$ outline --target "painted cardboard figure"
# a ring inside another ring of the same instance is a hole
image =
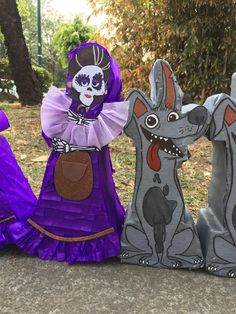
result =
[[[199,106],[185,114],[181,114],[182,98],[182,92],[177,83],[169,64],[163,60],[157,60],[154,65],[150,74],[151,92],[151,101],[140,91],[135,89],[130,92],[127,98],[130,102],[129,118],[125,130],[126,134],[133,139],[137,151],[135,189],[132,202],[129,206],[122,235],[122,251],[121,258],[122,262],[158,267],[173,267],[200,268],[203,264],[203,258],[197,233],[192,218],[185,205],[177,173],[177,169],[188,156],[187,146],[202,135],[206,129],[208,121],[207,109]]]
[[[79,46],[69,53],[68,58],[69,60],[66,95],[55,87],[51,87],[43,102],[41,112],[41,121],[45,139],[53,146],[47,165],[40,194],[35,212],[27,224],[16,227],[14,235],[18,246],[31,255],[36,255],[43,259],[62,261],[70,263],[76,262],[100,261],[106,258],[120,254],[120,242],[121,228],[124,218],[124,211],[116,192],[112,176],[113,172],[108,145],[122,130],[127,120],[128,114],[128,102],[121,102],[121,79],[118,67],[115,61],[105,48],[95,43],[87,43]]]
[[[9,226],[17,220],[24,222],[28,218],[31,216],[35,208],[36,199],[29,185],[16,160],[6,139],[0,134],[0,201],[0,249],[4,247],[7,244],[12,243],[11,231]],[[0,110],[0,132],[6,130],[10,126],[7,118],[4,112]]]
[[[213,148],[212,175],[208,197],[208,208],[204,208],[200,210],[197,226],[206,262],[206,269],[211,273],[222,276],[227,276],[232,278],[236,277],[236,199],[235,195],[236,187],[236,173],[235,175],[236,164],[236,100],[225,94],[220,94],[209,97],[204,104],[212,116],[209,130],[207,133],[208,139],[212,141]]]

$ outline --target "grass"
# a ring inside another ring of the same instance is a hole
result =
[[[5,111],[12,127],[3,133],[8,140],[17,159],[23,171],[28,178],[31,185],[36,195],[39,195],[42,180],[47,160],[50,150],[41,136],[40,115],[40,106],[30,107],[23,107],[17,104],[1,104],[0,108]],[[198,209],[207,205],[207,201],[208,187],[211,174],[211,144],[206,138],[202,138],[189,147],[192,156],[190,160],[184,163],[183,167],[179,170],[179,174],[186,204],[195,219],[197,218]],[[116,171],[114,175],[117,191],[123,204],[127,208],[128,203],[132,197],[134,185],[135,167],[135,150],[130,139],[124,135],[116,138],[110,146],[113,165]]]

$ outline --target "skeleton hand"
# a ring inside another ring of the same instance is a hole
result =
[[[61,153],[66,153],[70,151],[70,144],[69,144],[65,141],[59,138],[55,137],[54,139],[53,137],[52,144],[53,150],[54,150]]]
[[[92,146],[87,147],[83,146],[70,144],[63,140],[59,138],[55,137],[52,141],[53,150],[54,150],[60,153],[66,153],[76,151],[98,151],[100,150],[96,147]]]
[[[82,114],[78,114],[69,109],[68,112],[68,119],[71,121],[75,121],[77,125],[88,126],[94,121],[96,120],[94,119],[88,119],[84,118]]]

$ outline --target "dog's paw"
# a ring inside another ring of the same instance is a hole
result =
[[[231,278],[236,278],[236,269],[232,269],[234,270],[230,270],[227,274],[228,277]]]
[[[210,272],[216,272],[217,271],[219,266],[215,264],[211,264],[207,266],[207,270]]]
[[[120,258],[128,258],[129,256],[129,252],[125,250],[123,250],[120,255]]]
[[[180,261],[176,260],[177,261],[173,261],[172,264],[172,268],[179,268],[183,265],[182,264]]]
[[[144,256],[139,259],[139,264],[145,266],[152,266],[156,264],[158,264],[159,261],[157,256],[153,255],[149,256]]]

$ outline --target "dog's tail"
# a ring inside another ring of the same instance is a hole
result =
[[[155,247],[156,249],[156,253],[158,254],[163,252],[164,250],[165,231],[165,224],[154,224],[154,238],[156,243]]]

